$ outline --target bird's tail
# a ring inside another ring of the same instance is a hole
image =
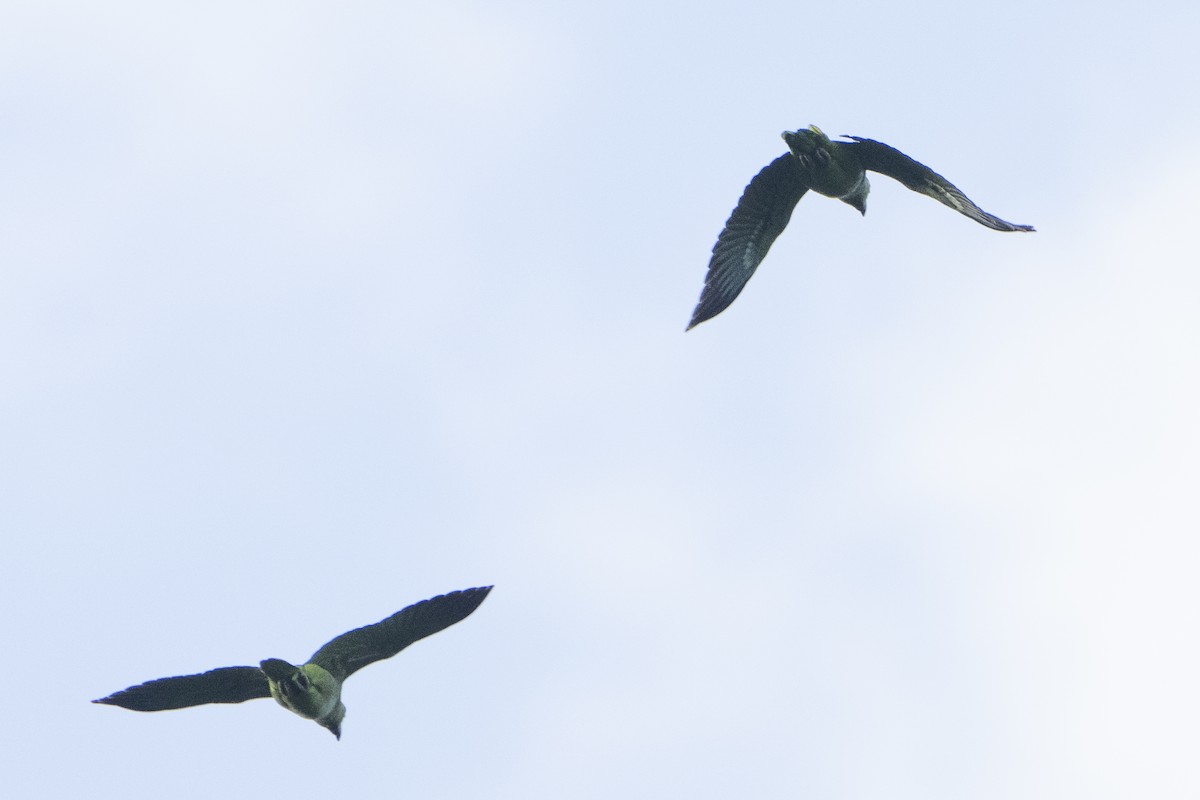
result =
[[[260,662],[260,667],[263,673],[272,681],[279,684],[285,683],[297,672],[298,668],[288,662],[281,659],[272,658],[264,660]]]

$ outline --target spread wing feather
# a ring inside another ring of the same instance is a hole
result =
[[[460,621],[472,613],[484,600],[492,587],[488,586],[453,592],[416,603],[375,624],[361,627],[338,636],[320,648],[309,660],[327,670],[340,680],[344,680],[359,669],[377,661],[392,657],[414,642],[438,632]]]
[[[270,697],[267,677],[258,667],[238,666],[220,668],[199,674],[162,678],[133,686],[92,702],[113,705],[137,711],[156,711],[182,708],[212,703],[240,703],[248,700]]]
[[[853,136],[848,136],[856,143],[845,146],[852,147],[864,168],[890,177],[899,181],[909,189],[929,196],[985,226],[998,231],[1034,231],[1033,226],[1013,224],[984,211],[944,177],[892,147],[874,140]]]
[[[737,297],[766,255],[770,247],[787,225],[796,205],[808,188],[801,178],[799,168],[792,155],[788,153],[776,159],[758,173],[747,186],[713,248],[703,290],[688,326],[688,330],[724,311]]]

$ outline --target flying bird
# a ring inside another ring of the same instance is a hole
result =
[[[307,663],[297,666],[276,658],[263,660],[258,667],[246,666],[223,667],[198,674],[164,678],[146,682],[91,702],[113,705],[137,711],[156,711],[181,708],[211,703],[240,703],[252,699],[272,697],[285,708],[326,728],[340,740],[341,726],[346,710],[341,700],[342,683],[356,671],[374,662],[392,657],[411,644],[457,623],[472,613],[485,599],[492,587],[488,586],[452,592],[413,604],[383,620],[339,635],[318,649]]]
[[[702,292],[687,330],[721,313],[735,300],[788,222],[797,203],[808,189],[844,202],[865,214],[870,185],[866,173],[867,169],[894,178],[912,190],[927,195],[987,227],[999,231],[1034,231],[1033,226],[1012,224],[982,210],[944,177],[885,143],[850,135],[851,142],[832,141],[818,128],[811,124],[808,129],[781,133],[790,151],[771,162],[750,181],[714,246]]]

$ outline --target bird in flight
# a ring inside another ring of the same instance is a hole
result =
[[[885,143],[850,135],[851,142],[832,141],[818,128],[811,124],[807,130],[785,131],[782,136],[790,151],[774,160],[751,180],[714,245],[702,293],[687,330],[721,313],[735,300],[788,222],[797,203],[808,189],[844,202],[865,214],[870,185],[865,172],[869,170],[894,178],[912,190],[927,195],[987,227],[999,231],[1034,231],[1033,226],[1012,224],[982,210],[944,177]]]
[[[341,700],[342,683],[356,671],[374,662],[392,657],[411,644],[457,623],[472,613],[485,599],[492,587],[488,586],[452,592],[413,604],[377,623],[358,628],[336,637],[318,649],[307,663],[297,666],[280,659],[263,659],[258,667],[246,666],[222,667],[198,674],[163,678],[136,685],[92,702],[117,706],[138,711],[156,711],[188,707],[211,703],[240,703],[252,699],[272,697],[285,708],[326,728],[340,740],[341,726],[346,710]]]

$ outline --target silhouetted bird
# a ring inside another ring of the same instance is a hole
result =
[[[165,678],[142,683],[93,702],[114,705],[138,711],[156,711],[181,708],[211,703],[240,703],[251,699],[271,697],[287,709],[326,728],[340,740],[341,724],[346,710],[341,700],[342,683],[354,672],[374,662],[394,656],[410,644],[438,632],[470,615],[484,601],[492,586],[453,592],[411,605],[378,623],[362,627],[338,636],[317,650],[306,665],[296,666],[279,659],[263,660],[259,667],[245,666],[225,667],[198,674]]]
[[[774,160],[749,183],[714,246],[702,294],[688,326],[688,330],[725,310],[736,298],[786,226],[798,201],[808,189],[847,203],[865,215],[869,186],[866,169],[892,177],[911,189],[929,196],[988,227],[1000,231],[1034,231],[1032,226],[1015,225],[983,211],[941,175],[884,143],[848,135],[852,142],[833,142],[814,124],[809,129],[782,133],[790,152]]]

